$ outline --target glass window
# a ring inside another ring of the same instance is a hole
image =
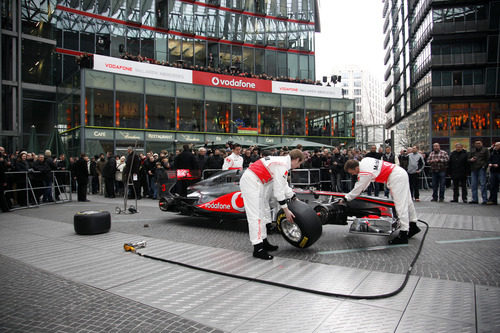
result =
[[[470,107],[471,109],[471,118],[472,136],[490,136],[490,103],[471,103]]]
[[[115,75],[115,84],[116,90],[118,90],[126,92],[132,92],[141,93],[141,95],[144,91],[144,79],[136,77],[123,75]]]
[[[231,113],[231,105],[228,103],[223,103],[211,101],[207,101],[205,104],[206,119],[205,126],[205,131],[209,132],[226,133],[230,133]]]
[[[206,42],[202,41],[195,40],[194,46],[195,58],[195,65],[200,66],[206,66],[207,59],[206,54]]]
[[[231,90],[229,89],[221,88],[209,87],[205,87],[205,99],[208,101],[212,101],[225,102],[229,103],[230,102],[230,98]]]
[[[289,53],[287,54],[288,58],[288,69],[289,71],[288,76],[295,79],[296,78],[298,78],[298,54],[293,53]]]
[[[194,48],[193,39],[191,38],[187,38],[183,37],[182,40],[182,60],[185,65],[189,66],[193,64],[194,58]]]
[[[203,101],[199,99],[200,100],[196,100],[177,98],[177,104],[176,115],[178,126],[177,130],[186,131],[201,131],[203,124]]]
[[[259,133],[269,135],[281,135],[281,112],[280,107],[263,106],[259,106],[258,113],[258,120],[260,124],[260,129]]]
[[[155,36],[155,32],[144,29],[141,29],[141,41],[140,46],[141,50],[140,52],[141,56],[148,58],[153,59],[155,55],[154,52]],[[157,60],[159,59],[154,59]]]
[[[248,48],[244,47],[243,50],[243,67],[242,71],[245,72],[250,73],[254,73],[255,70],[254,65],[254,49],[252,48]]]
[[[478,70],[474,70],[474,84],[484,84],[484,77],[483,70],[481,69],[476,69]]]
[[[266,52],[262,49],[255,49],[255,74],[260,74],[264,73],[264,52]]]
[[[165,96],[169,96],[174,97],[175,95],[175,84],[172,82],[160,80],[146,79],[146,94],[151,95]]]
[[[86,125],[94,126],[98,126],[113,127],[113,91],[99,88],[86,88],[86,95],[84,103],[85,107],[84,111],[85,121],[84,119]]]
[[[1,80],[14,80],[14,69],[13,62],[14,48],[16,50],[17,40],[7,35],[2,35],[1,42],[2,42],[1,53],[2,65],[1,69],[2,75]]]
[[[174,64],[175,63],[179,60],[181,59],[181,40],[178,36],[170,34],[169,37],[168,42],[169,60],[170,64]]]
[[[86,87],[98,88],[105,89],[109,89],[113,87],[113,75],[114,74],[97,71],[87,70],[85,72],[85,83]]]
[[[305,130],[304,125],[304,110],[296,108],[283,108],[283,117],[282,121],[283,127],[283,135],[304,135]]]
[[[231,47],[230,45],[220,44],[219,62],[221,70],[222,69],[227,69],[230,67],[231,59]]]
[[[432,108],[438,109],[432,111],[432,136],[434,137],[449,136],[448,113],[447,105],[445,103],[442,108],[436,106]]]
[[[493,124],[493,135],[496,136],[500,136],[500,107],[499,103],[492,103]],[[500,139],[497,140],[500,141]]]
[[[256,134],[258,133],[257,120],[257,108],[255,105],[245,104],[233,104],[233,122],[234,126],[233,133],[249,133]],[[233,98],[234,100],[234,93]]]
[[[232,102],[235,104],[250,104],[254,105],[257,104],[257,96],[255,92],[239,90],[232,90]]]
[[[450,113],[449,117],[450,129],[450,136],[456,137],[469,136],[469,126],[470,122],[468,108],[468,104],[450,104]]]
[[[272,76],[276,76],[276,69],[277,71],[276,64],[276,51],[265,50],[266,58],[266,69],[265,73],[268,75]]]
[[[23,131],[28,134],[31,126],[35,124],[37,133],[49,133],[53,130],[53,126],[55,121],[56,104],[51,102],[35,100],[31,100],[23,99]],[[39,141],[40,147],[44,147],[44,143]]]
[[[23,82],[50,85],[54,84],[54,75],[52,63],[53,65],[56,59],[53,50],[53,45],[38,42],[27,39],[23,39],[22,44],[22,76]],[[70,57],[74,61],[74,57]],[[72,66],[76,68],[76,65]]]
[[[144,95],[141,93],[136,93],[117,91],[116,94],[116,100],[115,104],[116,110],[116,127],[129,128],[142,128],[143,124],[143,99]]]
[[[136,55],[140,54],[140,29],[133,28],[131,27],[127,27],[126,34],[126,51],[132,55]]]
[[[330,119],[330,112],[321,111],[315,110],[306,110],[305,127],[305,134],[312,136],[329,136],[334,134],[331,131],[331,125],[332,119]]]
[[[309,75],[308,70],[309,72],[308,56],[306,55],[301,55],[303,54],[299,55],[299,78],[302,79],[307,79]]]
[[[326,110],[330,110],[330,102],[329,100],[325,98],[305,97],[305,105],[306,109]]]
[[[10,86],[4,85],[6,86],[2,86],[2,96],[1,100],[2,100],[0,112],[1,118],[1,123],[2,125],[1,130],[13,130],[13,121],[14,111],[13,113],[14,107],[14,102],[16,94],[16,87]],[[34,112],[31,109],[30,112]]]
[[[278,94],[264,93],[257,93],[257,98],[259,106],[261,105],[272,106],[280,107],[280,95]]]
[[[200,86],[188,84],[177,83],[176,85],[177,93],[177,97],[194,99],[203,100],[204,96],[203,95],[203,86]]]
[[[442,74],[442,86],[451,86],[452,84],[452,73],[448,71],[443,71]]]
[[[154,129],[171,130],[175,130],[175,100],[173,97],[157,96],[150,96],[146,96],[145,117],[145,128]]]
[[[464,70],[463,75],[463,85],[472,85],[473,83],[473,71],[471,70]]]

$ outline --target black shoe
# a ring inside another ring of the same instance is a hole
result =
[[[497,202],[489,201],[485,204],[490,205],[497,205]]]
[[[444,202],[444,199],[442,198],[438,200],[440,201],[438,202]]]
[[[263,238],[263,245],[265,250],[268,251],[274,251],[278,250],[278,246],[270,244],[267,239],[266,237],[264,240]]]
[[[264,248],[263,242],[258,244],[254,245],[254,249],[253,256],[264,260],[269,260],[273,259],[273,256],[267,253],[267,252]]]
[[[410,222],[410,226],[408,234],[408,239],[412,238],[415,234],[419,233],[422,230],[417,226],[416,222]]]
[[[390,246],[391,245],[408,244],[408,232],[406,231],[400,231],[398,237],[391,240],[389,242]]]
[[[463,203],[468,203],[468,200],[467,199],[463,199]]]
[[[469,204],[478,204],[478,201],[470,201]]]
[[[485,201],[480,204],[484,205],[487,205],[487,202]]]
[[[459,201],[455,199],[453,200],[452,200],[449,202],[456,203]]]
[[[437,202],[437,199],[432,199],[431,202]]]

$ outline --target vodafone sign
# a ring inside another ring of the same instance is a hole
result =
[[[196,71],[133,61],[98,55],[94,55],[94,70],[130,75],[149,78],[202,85],[216,87],[273,93],[301,96],[308,96],[334,98],[342,98],[341,88],[337,87],[326,87],[307,84],[302,84],[258,79]]]
[[[202,85],[226,88],[230,88],[237,89],[257,91],[267,92],[271,92],[272,88],[272,84],[271,81],[262,80],[242,77],[226,75],[221,75],[212,73],[193,71],[193,83]]]

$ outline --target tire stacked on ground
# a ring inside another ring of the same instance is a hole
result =
[[[107,211],[82,211],[74,214],[74,228],[76,233],[80,235],[92,235],[104,233],[109,232],[111,225],[111,214]]]

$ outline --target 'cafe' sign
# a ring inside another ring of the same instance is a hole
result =
[[[112,140],[113,138],[113,132],[112,130],[102,129],[95,129],[87,128],[85,134],[86,138],[91,139],[99,139]]]

